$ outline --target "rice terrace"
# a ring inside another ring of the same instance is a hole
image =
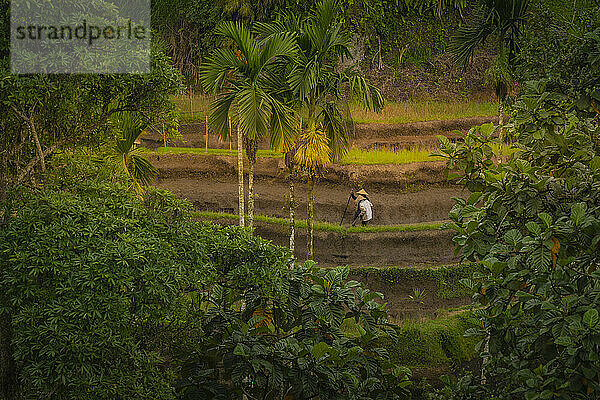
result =
[[[128,5],[103,1],[73,7],[69,2],[4,0],[0,103],[0,399],[118,399],[187,400],[600,399],[600,5],[597,0],[363,0],[157,1],[135,0]],[[69,41],[44,37],[42,28],[68,22],[74,31]],[[110,36],[122,26],[137,26],[135,35]]]

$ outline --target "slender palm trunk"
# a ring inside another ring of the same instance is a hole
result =
[[[254,204],[254,191],[253,187],[254,167],[255,162],[252,158],[249,161],[248,190],[248,210],[247,227],[252,228],[253,226]]]
[[[498,162],[500,163],[504,161],[503,147],[504,139],[504,129],[503,125],[504,113],[504,101],[501,97],[499,100],[499,138],[500,142],[499,145],[499,149]]]
[[[244,178],[243,155],[242,132],[238,123],[237,135],[238,159],[238,189],[239,195],[238,200],[239,220],[239,224],[241,227],[245,227],[245,222],[244,217],[245,213],[244,206]]]
[[[313,174],[309,172],[308,177],[308,194],[307,217],[307,224],[308,228],[307,237],[307,259],[312,261],[313,257],[313,219],[314,197],[314,179]]]
[[[295,207],[294,184],[294,179],[293,174],[294,173],[290,172],[289,179],[289,200],[290,222],[290,227],[291,227],[290,231],[289,246],[290,250],[294,255],[295,239]]]
[[[483,358],[482,362],[481,375],[481,383],[483,386],[486,382],[486,374],[487,366],[489,362],[489,358],[487,355]],[[489,328],[486,331],[486,335],[485,339],[483,352],[488,354],[489,350],[490,333]]]

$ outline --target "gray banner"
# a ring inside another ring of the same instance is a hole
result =
[[[11,71],[16,74],[63,73],[150,73],[151,26],[150,21],[150,0],[132,0],[128,1],[102,0],[91,2],[84,2],[64,0],[53,1],[35,0],[11,0]]]

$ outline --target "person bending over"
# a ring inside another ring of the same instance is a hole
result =
[[[351,191],[351,196],[355,201],[356,205],[356,209],[353,220],[352,225],[354,227],[358,220],[360,219],[362,226],[366,226],[368,222],[372,220],[372,204],[368,198],[368,193],[363,189],[362,189],[355,193]]]

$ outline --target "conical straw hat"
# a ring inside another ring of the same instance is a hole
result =
[[[362,195],[366,197],[368,197],[368,193],[363,189],[362,189],[357,192],[355,193],[358,195]]]

